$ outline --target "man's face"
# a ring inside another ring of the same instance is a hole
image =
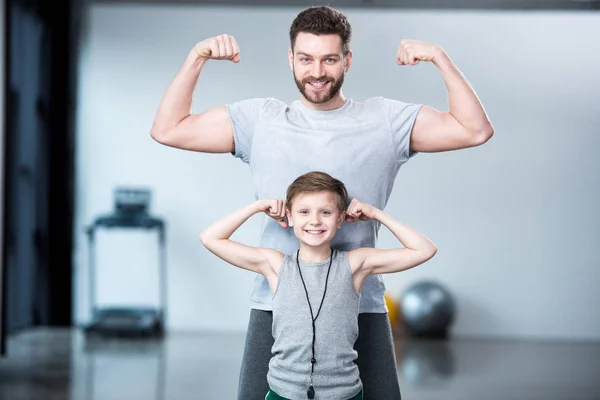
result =
[[[340,35],[315,35],[301,32],[297,36],[294,49],[289,52],[290,63],[296,84],[302,95],[310,102],[316,104],[326,103],[338,94],[342,86],[345,74],[349,69],[351,58],[351,51],[344,57]]]

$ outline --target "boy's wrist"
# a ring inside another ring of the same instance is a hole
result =
[[[248,205],[247,210],[253,214],[255,214],[261,212],[260,201],[261,200],[257,200]]]
[[[381,210],[373,206],[374,216],[373,220],[374,219],[381,222],[381,220],[385,215],[385,213]]]

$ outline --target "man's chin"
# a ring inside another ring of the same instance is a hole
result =
[[[322,104],[326,103],[331,100],[333,96],[332,96],[328,93],[329,94],[324,94],[320,96],[317,96],[311,95],[307,92],[302,93],[304,94],[305,99],[311,103],[316,104]]]
[[[306,97],[306,98],[310,103],[315,104],[322,104],[327,103],[330,99],[325,97],[323,98],[322,98]]]

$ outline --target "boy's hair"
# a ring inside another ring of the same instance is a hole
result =
[[[292,23],[289,34],[290,38],[292,52],[294,48],[297,35],[301,32],[319,35],[336,34],[340,36],[342,43],[342,49],[345,56],[349,51],[349,47],[352,31],[351,25],[344,14],[328,6],[312,6],[299,13]]]
[[[318,171],[314,171],[302,175],[295,179],[293,183],[288,187],[286,199],[286,205],[289,210],[291,210],[294,199],[300,195],[310,193],[316,193],[326,191],[334,193],[338,195],[338,207],[340,212],[346,209],[348,198],[347,190],[344,183],[326,173]]]

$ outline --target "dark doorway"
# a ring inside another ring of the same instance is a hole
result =
[[[74,155],[77,54],[80,22],[83,15],[83,2],[78,0],[5,0],[5,63],[4,185],[3,254],[2,323],[0,327],[0,354],[6,354],[5,342],[6,336],[17,331],[38,326],[72,326],[72,227],[74,204]]]

